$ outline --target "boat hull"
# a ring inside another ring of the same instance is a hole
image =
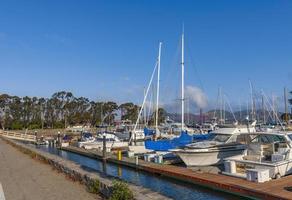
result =
[[[179,156],[184,163],[189,167],[194,166],[204,166],[217,165],[223,163],[223,162],[225,158],[241,154],[244,152],[244,149],[235,149],[231,150],[224,150],[220,151],[220,150],[207,151],[203,151],[199,152],[200,151],[195,152],[183,151],[174,151],[175,154]]]
[[[128,143],[126,142],[112,142],[107,141],[106,144],[106,148],[110,149],[115,148],[117,148],[128,147]],[[102,149],[103,147],[103,143],[101,142],[95,142],[93,143],[88,144],[84,145],[83,144],[83,148],[88,149]]]

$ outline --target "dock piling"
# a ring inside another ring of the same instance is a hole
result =
[[[119,161],[122,160],[122,154],[121,150],[118,150],[117,153],[117,158]]]
[[[138,164],[139,160],[138,156],[135,156],[135,164],[138,165],[139,163]]]

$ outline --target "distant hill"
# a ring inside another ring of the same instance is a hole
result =
[[[185,113],[185,123],[190,124],[199,124],[202,118],[202,121],[205,122],[210,121],[215,118],[218,120],[220,119],[220,110],[209,110],[209,111],[202,113],[202,117],[201,118],[199,114],[187,113]],[[234,116],[237,121],[242,122],[246,120],[246,115],[251,114],[251,110],[242,110],[241,112],[239,111],[235,111],[233,116],[232,112],[226,111],[221,114],[223,118],[225,113],[225,121],[226,123],[230,122],[234,122]],[[173,120],[177,122],[181,122],[181,114],[173,113],[167,113],[167,116],[171,118]],[[261,110],[256,110],[255,114],[256,118],[259,122],[263,120],[263,111]],[[266,120],[270,119],[272,115],[272,113],[268,114],[268,110],[265,113]],[[279,118],[284,113],[279,112],[278,114]]]

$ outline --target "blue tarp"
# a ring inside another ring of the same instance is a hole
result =
[[[145,148],[150,150],[161,151],[168,151],[168,150],[186,146],[186,145],[196,141],[206,140],[209,139],[211,134],[198,134],[190,135],[186,132],[188,131],[182,131],[180,136],[176,138],[172,139],[157,140],[157,141],[150,140],[146,140],[145,143]]]
[[[88,132],[83,132],[82,135],[82,137],[87,138],[88,138],[92,137],[92,134]]]
[[[64,141],[68,141],[72,139],[72,137],[67,135],[66,134],[63,138]]]
[[[150,136],[154,135],[156,131],[153,129],[149,129],[145,127],[144,130],[145,137],[146,136]]]

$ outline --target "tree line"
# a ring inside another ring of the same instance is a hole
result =
[[[83,125],[85,124],[93,126],[104,125],[110,125],[114,124],[117,115],[120,113],[121,120],[130,120],[134,123],[137,119],[140,106],[130,102],[124,103],[119,105],[115,102],[111,101],[92,101],[84,97],[75,97],[71,92],[62,91],[54,93],[50,98],[27,97],[12,96],[5,94],[0,95],[0,129],[27,129],[60,128],[64,128],[75,125]],[[163,121],[163,117],[162,115],[158,121]],[[166,113],[160,109],[160,110],[161,114]],[[151,119],[155,116],[152,113]],[[151,124],[155,120],[150,120]]]

